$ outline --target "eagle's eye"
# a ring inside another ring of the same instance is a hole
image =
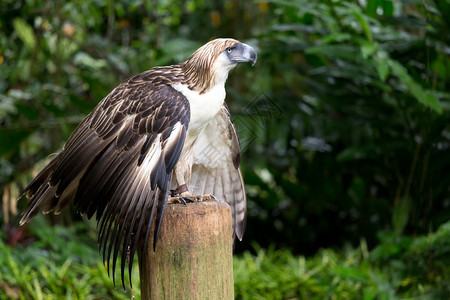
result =
[[[229,47],[225,50],[229,53],[233,52],[232,51],[236,49],[236,47],[234,46],[230,47]]]

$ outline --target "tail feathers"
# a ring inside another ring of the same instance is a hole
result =
[[[233,187],[234,200],[231,206],[232,208],[233,218],[235,221],[235,231],[238,239],[241,241],[243,237],[245,231],[246,223],[246,218],[247,202],[242,175],[240,168],[239,167],[237,172],[230,173],[232,177]]]
[[[224,167],[215,169],[206,167],[202,165],[198,165],[194,164],[192,170],[192,175],[190,179],[189,190],[193,195],[212,194],[219,199],[224,200],[231,206],[231,214],[233,222],[233,241],[236,236],[238,240],[242,240],[245,231],[246,215],[246,197],[244,184],[240,169],[236,169],[230,160]]]

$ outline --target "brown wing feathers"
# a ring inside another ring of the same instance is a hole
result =
[[[132,263],[137,244],[137,236],[145,234],[143,248],[148,241],[152,220],[156,217],[155,243],[166,204],[172,169],[178,160],[183,147],[190,116],[189,104],[186,98],[170,86],[176,78],[177,66],[162,68],[156,68],[136,76],[114,89],[76,129],[61,151],[38,175],[26,188],[24,192],[30,199],[20,224],[29,221],[42,207],[46,213],[54,210],[58,213],[73,197],[75,207],[90,219],[96,212],[99,229],[99,245],[108,269],[112,258],[112,272],[114,277],[117,257],[121,252],[121,273],[123,286],[125,263],[129,254],[129,271],[131,275]],[[163,74],[172,74],[170,79]]]

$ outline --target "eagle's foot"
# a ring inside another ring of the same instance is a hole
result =
[[[217,198],[213,195],[209,194],[203,195],[196,195],[196,196],[182,193],[180,196],[170,196],[168,199],[168,204],[185,204],[189,203],[198,202],[208,201],[215,200],[217,201]]]
[[[189,196],[187,197],[192,198],[197,202],[210,201],[214,200],[217,201],[217,199],[214,195],[210,194],[206,194],[204,195]]]
[[[191,203],[195,202],[195,199],[192,197],[194,196],[170,196],[168,199],[168,204],[184,204]]]

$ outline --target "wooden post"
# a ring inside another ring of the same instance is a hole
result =
[[[153,250],[153,240],[148,243],[146,260],[143,264],[140,276],[142,299],[151,300],[171,299],[178,300],[187,299],[230,300],[234,299],[233,265],[232,258],[232,225],[230,208],[226,202],[206,201],[185,204],[172,204],[167,207],[162,224],[160,233],[155,252]]]

